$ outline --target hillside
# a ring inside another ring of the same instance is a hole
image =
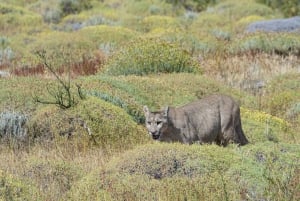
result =
[[[300,38],[300,18],[295,16],[300,14],[300,6],[292,0],[283,4],[279,1],[249,0],[186,0],[182,1],[164,0],[87,0],[0,0],[0,161],[0,200],[199,200],[300,200]],[[143,105],[148,105],[151,110],[157,110],[167,105],[178,106],[214,93],[228,94],[240,103],[243,130],[251,143],[245,146],[189,145],[155,142],[148,135],[144,125]]]

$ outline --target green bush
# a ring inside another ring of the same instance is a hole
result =
[[[61,10],[64,16],[65,15],[74,14],[78,13],[83,10],[92,8],[91,0],[60,0],[60,4],[59,5]]]
[[[82,170],[78,166],[72,165],[62,160],[58,161],[54,161],[47,159],[31,159],[24,164],[23,165],[24,171],[24,175],[22,175],[23,179],[31,182],[38,187],[40,195],[42,195],[43,200],[62,200],[65,198],[66,194],[71,188],[74,183],[81,179],[82,175]]]
[[[176,18],[168,16],[165,16],[153,15],[144,18],[141,23],[142,29],[146,32],[150,31],[154,29],[160,28],[164,28],[166,29],[171,28],[174,30],[180,28],[180,24]]]
[[[58,23],[61,19],[63,16],[62,10],[61,10],[59,6],[59,1],[61,0],[50,0],[48,1],[36,1],[35,3],[31,4],[30,5],[30,9],[35,11],[37,13],[43,18],[44,22],[49,23]]]
[[[143,143],[148,140],[146,131],[141,126],[137,125],[129,115],[122,109],[104,101],[94,97],[89,97],[71,109],[65,111],[53,106],[48,106],[36,111],[29,121],[29,130],[30,136],[34,141],[43,143],[47,142],[54,143],[58,145],[62,145],[70,143],[79,150],[85,150],[94,145],[99,146],[108,151],[117,150],[122,150],[130,148],[137,144]]]
[[[247,105],[247,107],[254,107],[255,103],[255,98],[244,93],[235,91],[219,84],[219,83],[199,74],[183,73],[179,73],[177,74],[165,74],[141,77],[132,75],[128,76],[112,76],[102,75],[86,77],[81,80],[83,89],[86,89],[86,93],[109,102],[122,108],[130,114],[137,123],[144,123],[144,118],[143,105],[148,105],[152,110],[157,110],[167,105],[172,106],[179,106],[185,104],[203,96],[215,93],[221,93],[230,94],[236,99],[241,101],[243,105]]]
[[[92,26],[86,27],[75,33],[78,34],[82,37],[88,38],[88,40],[92,42],[94,47],[99,48],[101,48],[101,45],[106,44],[110,44],[113,48],[119,47],[124,44],[131,40],[132,40],[139,36],[139,33],[127,28],[122,27],[118,26],[99,25],[97,26]]]
[[[300,139],[298,134],[300,127],[299,128],[300,112],[299,106],[300,100],[300,82],[299,84],[300,74],[298,73],[294,73],[292,74],[288,73],[276,77],[271,80],[267,86],[262,103],[262,107],[266,111],[271,114],[288,120],[295,133],[296,142],[299,142]]]
[[[37,30],[38,27],[42,27],[42,17],[38,15],[38,14],[25,9],[21,7],[1,3],[0,6],[0,25],[2,33],[8,34],[6,33],[24,32],[29,32],[35,30]]]
[[[170,3],[174,6],[182,6],[188,10],[199,11],[199,12],[204,10],[209,6],[219,1],[217,0],[186,0],[182,1],[178,0],[164,0],[168,3]]]
[[[159,74],[157,73],[188,72],[195,72],[199,71],[199,66],[193,59],[189,53],[177,45],[157,40],[149,39],[143,39],[129,43],[125,46],[119,51],[110,58],[106,66],[106,73],[112,75],[128,75],[132,74],[139,75],[144,75],[154,73]]]
[[[265,4],[270,7],[274,9],[278,9],[279,10],[287,17],[295,16],[300,14],[300,4],[298,0],[287,0],[283,2],[280,0],[271,0],[273,1],[265,0],[256,0],[257,2]]]
[[[1,170],[0,171],[0,200],[22,200],[27,201],[36,200],[40,200],[41,198],[37,188],[30,183],[23,181],[18,178],[17,178],[12,175],[6,173]]]
[[[268,141],[279,142],[287,142],[296,141],[300,140],[293,132],[291,124],[285,120],[271,115],[264,112],[253,110],[249,110],[241,107],[241,113],[243,128],[245,134],[251,143],[264,142]]]
[[[100,200],[104,197],[110,200],[227,200],[240,200],[247,196],[250,200],[273,198],[279,192],[278,197],[280,201],[285,199],[296,200],[293,196],[299,186],[297,171],[297,167],[300,161],[296,159],[300,148],[296,145],[282,144],[276,144],[269,142],[255,145],[250,145],[240,148],[233,145],[225,148],[214,145],[190,145],[157,143],[144,145],[128,151],[113,159],[109,163],[105,165],[104,171],[99,169],[84,178],[75,185],[71,192],[74,197],[72,200],[80,200],[87,197],[89,192],[97,198],[96,200]],[[80,197],[75,199],[75,195]]]
[[[12,111],[17,111],[24,114],[29,116],[29,111],[34,111],[37,107],[32,98],[33,93],[41,92],[41,95],[47,95],[47,90],[44,89],[47,87],[47,82],[38,78],[30,77],[13,77],[10,79],[0,79],[0,111],[7,111],[7,107]]]
[[[137,17],[142,16],[148,16],[153,14],[160,15],[172,15],[176,14],[181,13],[182,9],[173,9],[172,5],[169,4],[163,1],[157,0],[150,0],[152,1],[145,0],[141,1],[131,0],[127,0],[126,3],[122,9],[120,10],[124,11],[124,14],[131,14]]]
[[[225,17],[227,20],[232,19],[230,20],[237,19],[251,15],[266,16],[274,16],[275,12],[269,7],[265,5],[258,3],[257,3],[253,0],[242,0],[238,1],[232,0],[227,0],[221,2],[215,6],[212,10],[213,12]]]

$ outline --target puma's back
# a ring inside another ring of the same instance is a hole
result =
[[[144,109],[146,121],[146,126],[149,132],[155,140],[166,141],[170,142],[177,141],[190,144],[195,142],[204,143],[210,143],[214,142],[220,145],[226,146],[230,141],[242,145],[247,144],[248,141],[243,132],[241,123],[239,106],[231,97],[223,95],[212,95],[177,108],[167,107],[163,111],[154,112],[150,112],[147,106],[144,106]]]

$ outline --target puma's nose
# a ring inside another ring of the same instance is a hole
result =
[[[150,134],[151,134],[153,139],[156,140],[160,137],[159,133],[157,132],[150,132]]]

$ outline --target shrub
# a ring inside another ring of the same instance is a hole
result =
[[[237,23],[237,25],[247,25],[253,22],[260,21],[264,19],[264,17],[256,15],[248,15],[250,16],[246,16],[240,19]]]
[[[64,111],[58,108],[46,107],[35,112],[30,120],[29,125],[31,138],[35,141],[55,143],[63,145],[66,143],[71,143],[80,150],[85,150],[94,145],[99,146],[108,151],[116,150],[120,151],[131,147],[137,144],[142,143],[147,141],[146,133],[142,127],[137,125],[125,111],[111,104],[94,97],[90,97],[83,101],[70,110]]]
[[[256,0],[257,2],[265,4],[270,7],[274,9],[277,9],[281,11],[286,17],[295,16],[300,14],[300,6],[299,1],[295,0],[288,0],[283,3],[282,2],[281,0],[275,0],[271,1],[267,0]]]
[[[85,9],[89,9],[92,8],[91,0],[60,0],[60,4],[59,5],[62,12],[64,16],[66,15],[79,13],[81,11]]]
[[[47,67],[37,53],[40,52],[44,52],[44,55],[47,59],[48,65],[59,75],[69,75],[72,77],[76,77],[80,75],[86,75],[95,74],[100,69],[106,61],[106,55],[102,51],[98,49],[97,45],[92,45],[92,42],[79,35],[72,33],[55,32],[48,35],[40,35],[41,40],[36,42],[30,46],[31,52],[30,57],[24,60],[25,65],[16,67],[13,71],[14,74],[24,75],[32,73],[33,74],[42,74],[46,72]],[[57,39],[54,42],[53,38]],[[68,37],[74,37],[71,39]]]
[[[95,91],[89,92],[89,94],[90,95],[91,95],[101,99],[119,107],[125,110],[129,115],[133,117],[134,120],[138,123],[143,123],[145,120],[143,112],[136,107],[133,107],[133,105],[127,103],[118,97],[114,96],[101,92]]]
[[[225,148],[214,145],[189,145],[158,143],[144,145],[128,151],[110,161],[105,167],[104,172],[99,170],[86,177],[83,181],[93,186],[99,186],[98,190],[91,188],[94,195],[101,192],[110,195],[110,199],[119,200],[192,200],[239,200],[245,197],[252,199],[266,199],[270,196],[283,191],[287,193],[280,193],[280,199],[284,200],[292,197],[293,193],[297,191],[299,183],[292,187],[293,181],[297,180],[297,166],[300,162],[297,159],[297,153],[299,149],[298,145],[280,144],[270,143],[261,143],[257,145],[247,145],[241,149],[233,145]],[[78,191],[87,194],[88,190],[83,184]],[[286,173],[282,175],[282,169]],[[291,187],[286,189],[287,185]]]
[[[72,87],[73,83],[71,83],[71,71],[69,66],[68,79],[64,79],[61,75],[60,77],[59,74],[49,62],[45,51],[39,51],[41,52],[37,52],[37,55],[45,67],[56,79],[56,89],[50,88],[48,87],[47,89],[53,100],[41,100],[38,96],[34,97],[34,100],[39,103],[46,104],[53,104],[58,106],[62,108],[63,109],[67,109],[77,104],[79,99],[83,99],[85,98],[82,92],[81,87],[80,85],[76,85],[77,88],[76,93],[72,90]]]
[[[28,201],[33,200],[38,200],[42,199],[36,187],[31,184],[32,183],[22,181],[18,178],[17,178],[12,175],[6,173],[1,170],[0,171],[0,199],[3,200],[24,200]]]
[[[209,8],[206,12],[202,12],[198,17],[198,18],[193,21],[191,26],[189,26],[190,30],[195,33],[199,36],[201,33],[201,37],[198,39],[207,38],[209,35],[214,34],[217,26],[217,30],[222,30],[222,32],[226,33],[233,36],[237,33],[244,32],[244,26],[241,26],[242,23],[245,23],[245,20],[254,20],[252,19],[246,19],[250,16],[257,16],[253,19],[262,18],[267,18],[275,13],[268,7],[264,5],[259,4],[252,1],[236,1],[228,0],[226,1],[219,2],[216,6]],[[227,44],[223,44],[223,46],[227,46]]]
[[[254,143],[259,142],[265,141],[282,142],[286,142],[295,141],[296,137],[292,131],[291,125],[285,120],[260,111],[250,110],[241,107],[241,114],[243,126],[244,131],[250,142]]]
[[[15,53],[10,46],[10,42],[8,38],[6,37],[4,37],[0,36],[0,67],[3,66],[8,65],[13,58],[14,60],[15,54]]]
[[[200,70],[197,64],[193,59],[190,54],[179,46],[178,45],[156,40],[148,39],[143,39],[141,40],[132,42],[128,44],[110,58],[106,66],[106,73],[113,75],[128,75],[132,74],[139,75],[144,75],[152,73],[156,73],[189,72],[196,72]]]
[[[236,1],[228,0],[220,3],[215,6],[211,11],[222,15],[223,16],[227,16],[231,18],[231,20],[235,19],[239,20],[237,19],[251,15],[266,16],[270,16],[274,15],[274,11],[269,7],[265,5],[254,2],[256,1],[250,0],[251,1],[247,0]]]
[[[31,31],[42,25],[42,17],[37,14],[33,12],[31,12],[23,8],[17,6],[13,6],[8,4],[3,4],[3,2],[0,6],[0,15],[1,13],[0,20],[0,24],[2,33],[12,32],[17,31],[21,32],[22,31]]]
[[[0,136],[1,140],[7,140],[12,146],[15,141],[22,141],[26,140],[28,132],[28,128],[27,128],[26,124],[28,120],[28,116],[20,113],[7,111],[8,112],[1,112],[0,115]]]
[[[136,32],[130,29],[122,27],[116,26],[100,25],[96,25],[98,26],[92,26],[83,28],[76,33],[85,38],[87,38],[93,43],[96,48],[101,48],[101,45],[105,44],[109,44],[113,47],[118,47],[127,42],[131,40],[136,38],[139,34]]]
[[[199,12],[205,10],[208,6],[216,3],[217,2],[219,1],[215,0],[186,0],[182,1],[178,0],[164,0],[168,3],[170,3],[174,6],[183,6],[185,9],[190,10],[197,11]]]
[[[167,105],[172,106],[179,106],[192,101],[198,98],[202,98],[203,96],[215,93],[221,93],[230,94],[247,106],[252,107],[255,103],[254,97],[249,96],[244,93],[236,92],[230,89],[220,85],[220,84],[199,74],[183,73],[176,74],[163,74],[155,76],[147,76],[143,77],[133,76],[115,76],[99,75],[82,79],[82,85],[84,89],[87,89],[86,93],[97,97],[109,102],[122,108],[129,114],[139,123],[144,123],[144,118],[143,105],[148,105],[152,110],[157,110]]]
[[[40,195],[42,195],[43,200],[60,200],[65,199],[66,194],[71,188],[74,183],[81,179],[82,175],[82,170],[77,166],[72,165],[65,161],[54,161],[47,159],[32,159],[28,161],[24,165],[24,172],[22,176],[24,180],[31,181],[34,185],[38,187]]]
[[[31,9],[40,14],[43,18],[44,22],[49,23],[58,23],[61,19],[63,16],[63,14],[59,6],[59,1],[61,0],[51,0],[47,1],[38,1],[33,4],[31,4]]]
[[[136,16],[147,16],[155,13],[157,15],[174,15],[174,13],[180,13],[181,9],[176,9],[178,10],[173,9],[172,5],[169,4],[163,1],[156,0],[150,1],[142,1],[128,0],[124,6],[124,8],[123,8],[126,14],[127,13],[132,14]]]
[[[289,113],[291,112],[291,108],[295,107],[295,113],[297,110],[295,106],[300,100],[300,86],[299,82],[300,74],[298,73],[290,74],[288,73],[274,78],[269,82],[268,86],[265,91],[265,101],[263,101],[263,106],[270,114],[279,116],[284,118],[289,117]]]
[[[174,17],[165,16],[161,16],[155,15],[156,16],[151,15],[153,16],[146,17],[142,20],[141,25],[141,26],[145,27],[142,29],[147,32],[157,28],[164,28],[166,29],[171,28],[173,29],[180,28],[180,24],[179,23]]]

